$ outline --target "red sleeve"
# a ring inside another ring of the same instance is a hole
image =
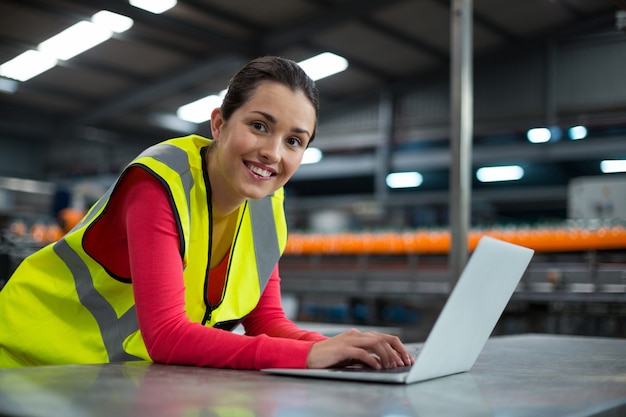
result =
[[[151,358],[156,362],[241,369],[260,369],[270,367],[304,368],[311,345],[322,336],[306,336],[278,312],[280,301],[279,281],[277,275],[273,276],[257,308],[246,320],[246,324],[253,336],[235,334],[221,330],[207,327],[189,320],[184,311],[184,285],[182,265],[179,251],[177,230],[166,190],[159,181],[141,169],[134,169],[122,179],[126,184],[120,184],[120,192],[114,193],[111,203],[119,204],[124,218],[127,235],[131,274],[140,329]]]

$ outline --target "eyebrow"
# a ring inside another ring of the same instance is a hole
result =
[[[277,119],[272,115],[268,113],[258,110],[254,110],[251,112],[260,114],[267,119],[270,123],[275,124],[277,123]],[[307,134],[310,138],[311,134],[307,129],[296,127],[294,127],[290,129],[292,132],[297,133]]]

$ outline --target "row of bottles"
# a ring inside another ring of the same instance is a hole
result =
[[[49,218],[39,218],[32,220],[29,219],[15,218],[10,221],[3,231],[2,236],[8,243],[19,245],[21,244],[41,246],[57,241],[75,225],[81,218],[84,213],[71,209],[65,209],[59,212],[57,219]]]
[[[423,229],[398,232],[394,231],[330,233],[289,233],[285,254],[297,255],[328,254],[334,255],[343,254],[384,254],[391,255],[414,254],[447,254],[450,247],[450,232],[446,229]],[[468,235],[468,247],[472,250],[482,236],[486,235],[531,248],[539,252],[565,252],[620,249],[626,248],[626,225],[622,222],[605,222],[599,225],[591,224],[569,223],[538,226],[519,226],[480,228],[472,229]]]

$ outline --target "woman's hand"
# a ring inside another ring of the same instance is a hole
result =
[[[398,337],[370,331],[362,332],[356,329],[351,329],[329,339],[315,343],[312,347],[307,358],[307,368],[324,368],[359,363],[377,369],[413,365],[414,359],[406,349]]]

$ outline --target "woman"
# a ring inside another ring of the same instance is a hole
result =
[[[127,166],[117,181],[66,236],[25,259],[0,294],[0,367],[71,363],[100,363],[141,359],[164,363],[243,369],[260,369],[268,367],[301,367],[322,368],[356,361],[375,368],[409,365],[413,360],[396,336],[352,330],[332,338],[298,329],[284,314],[280,301],[278,261],[287,240],[283,206],[283,187],[299,166],[305,149],[315,137],[318,113],[317,88],[296,63],[277,57],[263,57],[250,62],[234,75],[222,106],[212,111],[211,125],[213,141],[195,135],[166,141],[147,149]],[[228,332],[241,322],[247,334],[243,335]]]

